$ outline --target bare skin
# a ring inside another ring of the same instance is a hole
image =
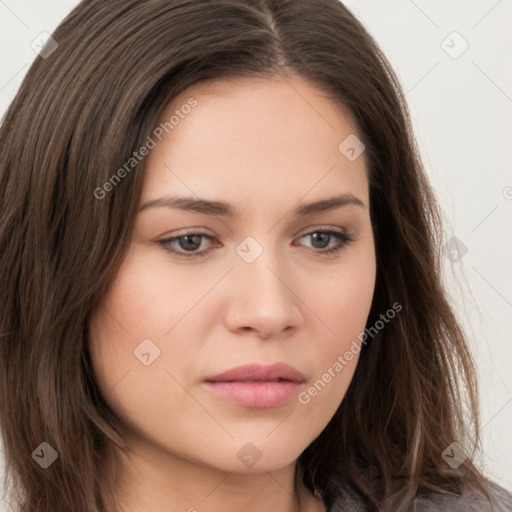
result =
[[[112,408],[124,420],[130,457],[122,456],[115,479],[111,465],[105,468],[105,481],[113,484],[117,511],[128,512],[298,511],[319,512],[327,509],[299,480],[294,492],[294,473],[299,455],[322,432],[342,401],[356,368],[358,353],[335,374],[332,366],[365,328],[375,285],[376,265],[364,154],[352,161],[337,149],[346,136],[356,133],[351,117],[314,87],[298,78],[226,81],[194,86],[173,100],[161,117],[163,123],[192,96],[198,103],[146,156],[144,186],[140,205],[169,194],[229,202],[241,215],[235,219],[158,206],[139,211],[130,247],[111,289],[91,318],[90,351],[98,384]],[[296,395],[278,406],[259,408],[244,406],[213,394],[202,382],[206,377],[253,361],[262,364],[285,362],[305,374],[301,402]],[[294,215],[296,207],[342,194],[351,194],[362,202],[304,216]],[[197,253],[193,258],[179,257],[168,251],[159,241],[204,231],[195,250],[181,238],[165,246],[181,253]],[[133,353],[145,338],[161,352],[147,367]],[[354,238],[329,256],[321,253],[344,243],[334,236],[314,239],[328,229],[342,231]],[[236,249],[251,236],[246,254],[262,253],[249,264]],[[252,467],[241,461],[240,451],[245,445],[258,460]],[[307,392],[330,369],[331,378],[319,392]]]

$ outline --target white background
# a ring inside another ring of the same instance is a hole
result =
[[[468,249],[458,263],[445,258],[446,281],[460,318],[468,330],[471,344],[479,370],[486,474],[508,489],[512,490],[512,324],[512,244],[511,240],[512,208],[512,0],[473,0],[469,2],[434,0],[352,0],[346,3],[369,30],[383,49],[399,76],[410,106],[417,138],[425,164],[447,219],[448,239],[455,235]],[[0,93],[0,115],[4,113],[35,56],[30,44],[43,31],[52,32],[63,18],[78,2],[70,0],[35,1],[0,0],[0,44],[1,58]],[[455,59],[466,44],[470,46]]]

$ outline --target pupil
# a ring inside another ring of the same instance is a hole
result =
[[[181,240],[186,240],[185,244],[181,243],[180,244],[182,247],[182,249],[191,249],[189,250],[197,249],[200,245],[200,243],[201,235],[186,235],[182,237],[181,236]],[[191,245],[187,246],[187,241],[192,240],[190,239],[195,239],[194,241],[190,242],[192,244],[192,248]]]
[[[328,245],[330,234],[326,233],[313,233],[312,238],[313,236],[313,244],[315,247],[316,248],[323,248]],[[326,240],[328,242],[321,247],[316,246],[315,243],[322,239],[323,238],[325,243]]]

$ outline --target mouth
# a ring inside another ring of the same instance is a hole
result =
[[[216,396],[247,407],[258,408],[268,408],[280,406],[287,402],[298,393],[303,384],[297,382],[284,380],[273,381],[230,381],[226,382],[218,381],[215,382],[205,381],[204,385]]]
[[[278,363],[271,365],[265,366],[254,363],[229,370],[220,374],[208,377],[203,381],[203,385],[217,397],[248,407],[259,408],[265,408],[276,407],[289,401],[300,389],[304,385],[305,379],[304,375],[296,369],[284,363]]]
[[[305,376],[297,369],[285,363],[280,362],[269,365],[263,365],[256,363],[248,364],[230,369],[219,374],[208,377],[204,380],[211,382],[234,382],[232,381],[243,382],[247,381],[254,382],[277,382],[284,380],[301,383],[305,381]]]

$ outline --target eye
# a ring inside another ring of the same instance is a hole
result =
[[[352,236],[341,230],[326,229],[324,230],[317,230],[301,236],[300,239],[307,237],[311,237],[314,248],[318,249],[322,249],[327,246],[328,247],[330,242],[334,239],[337,240],[337,244],[333,247],[329,249],[320,251],[314,251],[324,255],[329,255],[334,254],[340,251],[350,242],[355,241]]]
[[[168,252],[179,257],[200,257],[210,252],[211,248],[206,249],[201,252],[196,252],[201,246],[201,239],[206,238],[213,241],[213,237],[205,233],[197,232],[191,232],[182,235],[157,242]],[[176,245],[186,252],[181,252],[174,249]]]
[[[179,257],[192,258],[199,258],[204,256],[210,252],[215,247],[209,247],[201,251],[197,250],[202,246],[202,239],[214,240],[214,237],[202,232],[190,232],[182,235],[162,240],[157,242],[168,252]],[[342,250],[346,245],[355,240],[352,236],[342,230],[326,229],[318,229],[318,230],[310,232],[301,236],[298,240],[308,237],[312,237],[313,249],[322,249],[329,246],[330,242],[337,239],[337,244],[333,247],[327,250],[313,251],[319,254],[326,255],[334,254]]]

